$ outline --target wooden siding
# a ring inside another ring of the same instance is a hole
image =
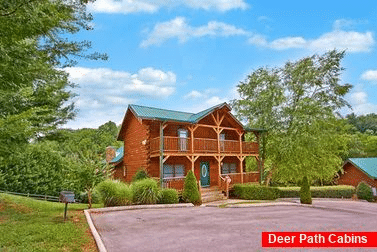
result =
[[[148,126],[144,125],[129,111],[126,116],[125,120],[125,124],[128,127],[123,131],[124,147],[124,156],[125,176],[122,175],[122,179],[125,181],[131,181],[137,170],[142,167],[147,168],[149,164],[149,155],[146,142],[148,138]],[[114,175],[115,178],[119,178],[119,172]]]
[[[342,174],[338,180],[338,184],[341,185],[351,185],[357,187],[357,186],[360,182],[364,182],[368,184],[373,187],[377,187],[377,180],[371,178],[358,168],[356,167],[351,163],[346,163],[343,168],[344,172],[344,174]]]

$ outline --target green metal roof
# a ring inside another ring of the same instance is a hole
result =
[[[151,119],[155,119],[165,121],[171,121],[171,120],[175,121],[190,122],[190,117],[195,114],[191,113],[169,110],[162,109],[143,106],[137,105],[130,105],[130,107],[137,116],[141,118]]]
[[[130,105],[130,107],[135,113],[138,117],[146,119],[155,119],[163,121],[174,121],[191,123],[195,123],[213,111],[224,106],[228,106],[227,102],[220,104],[200,112],[195,114],[194,113],[190,113],[163,109],[148,107],[137,105]]]
[[[366,173],[366,174],[372,178],[377,179],[377,157],[373,157],[375,158],[349,158],[348,160],[360,169]]]
[[[123,160],[124,151],[124,147],[123,146],[119,148],[116,151],[116,156],[109,162],[112,163],[117,163]]]

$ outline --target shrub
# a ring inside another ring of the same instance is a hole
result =
[[[355,188],[352,186],[340,185],[338,186],[322,186],[312,187],[310,188],[312,196],[312,198],[352,198],[352,196],[355,192]],[[279,187],[280,193],[280,197],[283,198],[296,198],[300,197],[300,187]]]
[[[77,199],[80,201],[78,202],[84,203],[88,203],[88,193],[86,192],[81,192],[77,197]],[[97,191],[94,191],[92,194],[92,203],[95,204],[101,202],[100,196],[99,196]]]
[[[279,189],[275,187],[268,187],[259,185],[251,184],[235,184],[233,187],[235,196],[242,199],[255,200],[275,200],[275,199],[279,198]]]
[[[300,190],[300,203],[303,204],[312,204],[312,200],[311,196],[310,185],[307,177],[305,175],[304,178],[303,178]]]
[[[118,206],[126,205],[131,204],[132,200],[132,192],[130,188],[127,184],[114,180],[106,180],[97,185],[96,190],[98,193],[105,207]]]
[[[197,181],[193,172],[190,170],[187,174],[184,182],[184,186],[183,190],[182,197],[185,202],[192,203],[195,205],[201,205],[201,195],[200,195],[197,183]]]
[[[363,199],[369,201],[369,202],[374,201],[373,191],[372,191],[371,187],[367,184],[363,182],[362,182],[358,184],[356,191],[357,195],[359,199]]]
[[[154,204],[158,201],[159,190],[157,182],[153,179],[149,178],[141,180],[140,180],[133,183],[132,186],[133,198],[133,202],[136,204]]]
[[[143,168],[140,168],[133,177],[132,179],[132,183],[133,182],[139,181],[144,179],[149,178],[149,176],[147,170]]]
[[[178,193],[175,189],[162,189],[159,194],[158,204],[175,204],[179,202]]]

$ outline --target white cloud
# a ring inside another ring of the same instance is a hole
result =
[[[194,0],[98,0],[93,3],[89,4],[89,10],[93,12],[106,13],[119,13],[126,14],[140,12],[153,13],[157,11],[161,8],[170,8],[182,6],[189,8],[196,9],[202,9],[208,11],[213,10],[223,12],[228,11],[234,9],[246,9],[250,6],[243,0],[200,0],[202,1]]]
[[[138,97],[165,98],[171,95],[175,90],[176,77],[174,73],[170,72],[165,72],[152,68],[144,68],[139,70],[138,73],[133,74],[123,71],[115,71],[111,69],[103,68],[93,68],[74,67],[65,69],[70,75],[70,79],[71,81],[80,85],[81,89],[87,91],[93,89],[92,92],[96,92],[102,95],[133,97]]]
[[[367,70],[369,71],[365,71],[361,76],[361,79],[371,81],[377,81],[377,70]]]
[[[368,32],[346,31],[340,29],[347,26],[349,27],[353,22],[349,20],[338,20],[334,22],[334,30],[324,34],[317,38],[311,39],[306,39],[303,37],[298,36],[284,37],[268,42],[264,36],[259,35],[255,35],[248,40],[249,43],[254,45],[272,48],[272,49],[281,50],[296,48],[308,49],[316,51],[325,51],[334,49],[345,50],[349,52],[369,52],[375,43],[373,32]]]
[[[366,24],[369,22],[366,20],[362,20],[344,19],[339,19],[334,22],[333,27],[334,30],[339,30],[350,29],[354,28],[358,25],[362,24]]]
[[[269,46],[272,48],[276,49],[281,50],[292,48],[304,48],[307,43],[307,41],[301,37],[285,37],[287,38],[283,38],[272,41]]]
[[[348,95],[350,104],[352,105],[352,112],[356,114],[357,115],[363,115],[371,113],[377,113],[377,104],[369,102],[368,99],[368,95],[360,86],[356,88],[359,90]]]
[[[131,73],[123,71],[117,71],[106,68],[96,68],[72,67],[63,69],[68,72],[70,81],[79,85],[79,87],[73,90],[78,96],[74,98],[76,106],[79,110],[77,120],[69,122],[65,127],[71,127],[75,128],[84,127],[96,127],[110,120],[119,123],[119,120],[124,117],[124,112],[128,104],[133,103],[142,98],[155,99],[160,99],[167,98],[175,92],[176,80],[176,75],[172,72],[167,72],[149,67],[141,69],[136,73]]]
[[[266,37],[262,35],[257,34],[252,36],[248,39],[248,41],[249,43],[257,46],[267,46],[268,44]]]
[[[354,104],[359,105],[367,103],[367,94],[365,92],[361,91],[360,92],[356,92],[351,94],[351,98]]]
[[[224,98],[221,98],[217,96],[212,96],[214,97],[211,97],[205,101],[205,104],[209,106],[214,106],[220,104],[224,102],[228,102],[228,99]]]
[[[156,24],[152,32],[149,34],[147,39],[142,41],[140,45],[142,47],[147,47],[153,45],[160,45],[166,41],[173,38],[177,38],[180,43],[186,42],[189,38],[196,37],[203,37],[207,36],[216,37],[216,36],[223,37],[246,35],[250,34],[247,31],[225,23],[215,21],[211,21],[206,25],[197,27],[193,27],[189,25],[184,17],[177,17],[174,19],[169,21]]]
[[[219,92],[219,89],[215,88],[209,88],[202,91],[193,90],[184,96],[184,99],[189,99],[193,100],[201,98],[202,99],[210,99],[208,98]]]
[[[195,99],[200,98],[204,96],[205,95],[195,90],[192,91],[184,96],[185,99]]]

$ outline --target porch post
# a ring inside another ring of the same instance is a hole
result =
[[[239,162],[240,160],[240,167],[241,179],[241,183],[242,185],[244,180],[243,173],[243,157],[240,157]]]
[[[257,133],[255,133],[257,139],[258,147],[258,155],[257,162],[260,174],[260,184],[262,184],[263,174],[263,169],[261,161],[260,152],[261,148],[260,147],[260,141],[261,143],[260,139],[261,137],[259,132]]]
[[[161,189],[163,186],[163,162],[164,156],[163,149],[164,144],[163,131],[164,127],[163,124],[165,123],[161,122],[160,125],[160,147],[159,145],[160,153],[159,161],[160,175],[160,183]]]
[[[217,157],[218,165],[218,184],[219,188],[221,184],[221,176],[220,178],[221,174],[221,163],[222,161],[220,157],[218,159]]]

